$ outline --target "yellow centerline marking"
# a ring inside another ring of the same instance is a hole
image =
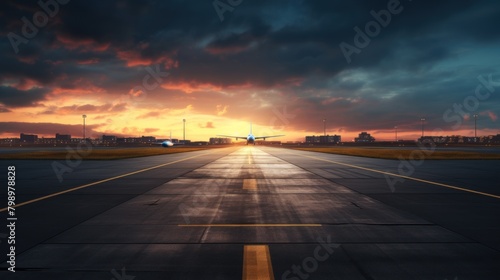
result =
[[[274,280],[274,275],[269,251],[269,247],[266,245],[244,245],[243,271],[242,280]]]
[[[421,179],[392,173],[363,167],[330,160],[323,159],[318,157],[303,155],[306,157],[318,160],[332,163],[345,166],[356,168],[377,173],[385,174],[391,176],[398,177],[406,179],[425,183],[444,187],[461,191],[477,194],[494,198],[500,199],[500,196],[488,193],[473,190],[465,188],[450,185]]]
[[[162,167],[191,159],[212,153],[214,152],[206,153],[171,162],[147,168],[132,172],[117,176],[102,180],[87,184],[66,190],[41,197],[35,199],[20,203],[16,204],[15,208],[16,208],[36,202],[67,193],[106,182],[114,180],[132,175]],[[0,213],[5,211],[9,208],[1,208]]]
[[[257,180],[255,179],[244,179],[243,182],[243,189],[248,190],[257,190]]]
[[[319,224],[180,224],[177,226],[182,227],[320,227],[323,225]]]

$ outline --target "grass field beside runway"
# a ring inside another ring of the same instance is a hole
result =
[[[93,149],[89,152],[85,150],[81,151],[81,152],[74,148],[70,148],[66,151],[62,150],[51,151],[50,149],[41,148],[40,151],[22,152],[7,154],[0,154],[0,159],[41,159],[62,160],[66,159],[71,154],[73,159],[76,156],[80,157],[85,160],[110,160],[160,155],[196,151],[214,148],[217,146],[202,146],[200,147],[184,147],[166,148],[156,147],[124,148],[102,149]]]
[[[476,160],[489,159],[496,160],[500,159],[500,154],[494,154],[474,152],[456,151],[432,151],[431,148],[425,148],[421,149],[417,148],[413,149],[383,148],[352,147],[351,147],[294,147],[292,149],[343,155],[366,157],[385,159],[415,159],[417,160],[421,158],[436,160]]]

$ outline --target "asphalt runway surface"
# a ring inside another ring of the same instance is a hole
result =
[[[500,147],[496,146],[474,146],[470,147],[464,146],[450,146],[448,147],[439,146],[432,148],[436,151],[443,151],[466,152],[480,153],[495,154],[500,154]],[[378,146],[368,147],[370,146],[365,146],[361,148],[380,149],[387,149],[410,150],[418,150],[419,147],[412,146],[414,147],[408,146],[400,146],[396,147],[392,146],[386,147]],[[0,151],[1,154],[1,148]]]
[[[241,146],[176,154],[108,161],[1,160],[1,182],[7,182],[7,166],[16,166],[15,274],[7,270],[11,232],[3,225],[0,229],[0,279],[148,279],[458,279],[498,279],[500,272],[500,161],[490,160],[459,161],[425,160],[409,162],[336,155],[259,146]],[[5,186],[0,195],[0,219],[4,225],[8,224],[7,191]],[[53,167],[59,167],[59,179]]]

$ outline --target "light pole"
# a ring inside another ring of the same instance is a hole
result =
[[[424,121],[427,119],[424,118],[419,119],[421,120],[422,132],[422,139],[424,136]]]
[[[475,137],[474,142],[478,141],[477,140],[477,121],[478,115],[476,114],[472,115],[474,116],[474,121],[475,121],[474,125],[475,125],[474,129],[474,133]]]
[[[478,115],[476,114],[474,114],[474,138],[477,138],[477,119]],[[476,141],[476,139],[473,140]]]
[[[183,119],[183,141],[185,144],[185,127],[186,119]]]
[[[394,129],[395,127],[395,139],[396,143],[398,140],[397,131],[398,133],[397,128],[399,127],[395,126]]]
[[[324,129],[324,136],[326,136],[326,119],[323,119]]]
[[[83,121],[83,141],[86,142],[86,129],[85,124],[86,126],[85,120],[87,116],[86,115],[82,115]]]

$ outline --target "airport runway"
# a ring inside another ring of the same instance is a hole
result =
[[[16,218],[16,273],[7,272],[7,231],[4,226],[0,229],[1,279],[148,279],[458,279],[498,279],[500,272],[500,186],[499,161],[438,161],[406,162],[335,155],[259,146],[236,147],[113,161],[85,161],[70,167],[60,182],[53,169],[54,161],[0,161],[2,168],[2,182],[6,182],[7,165],[16,165],[16,204]],[[5,189],[1,194],[0,208],[6,207],[7,195]],[[7,212],[2,210],[0,218],[6,224]]]

